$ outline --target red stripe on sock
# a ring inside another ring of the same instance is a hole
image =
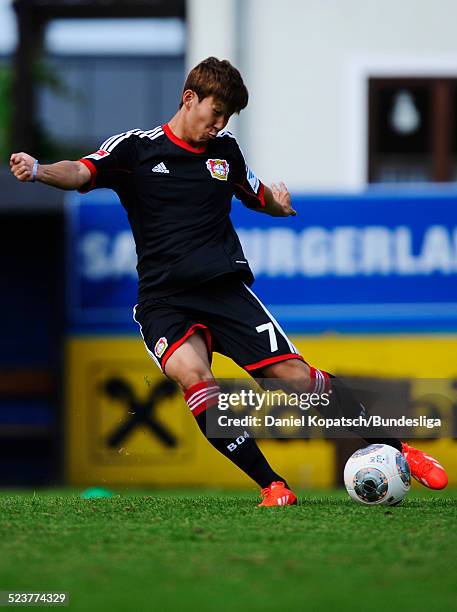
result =
[[[195,384],[188,388],[185,393],[184,396],[185,401],[187,402],[194,393],[201,390],[216,385],[215,381],[202,381],[200,382]]]
[[[221,391],[215,381],[202,381],[192,386],[185,392],[184,397],[185,400],[188,404],[194,417],[198,416],[202,412],[218,403],[218,395],[213,394],[217,392],[213,387],[217,387],[217,391]],[[199,397],[197,406],[192,409],[188,401],[191,400],[195,393],[199,392],[203,391]],[[213,397],[206,399],[204,390]]]
[[[325,380],[325,390],[326,392],[331,390],[332,386],[330,375],[326,372],[322,370],[321,371],[324,376]]]
[[[315,392],[320,393],[328,392],[331,388],[331,380],[329,374],[326,372],[310,366],[310,375],[311,381],[310,392],[313,393]]]

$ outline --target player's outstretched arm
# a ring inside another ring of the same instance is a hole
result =
[[[298,213],[291,207],[291,196],[284,182],[280,182],[279,186],[276,186],[273,182],[271,189],[265,186],[264,197],[265,203],[265,207],[256,209],[260,212],[263,212],[272,216],[284,217],[289,216],[294,216]]]
[[[39,164],[36,159],[24,152],[13,153],[10,158],[10,168],[13,175],[21,182],[30,182],[39,181],[45,184],[62,189],[69,190],[79,189],[89,181],[91,177],[89,169],[83,164],[76,161],[61,161],[53,164],[45,165]]]

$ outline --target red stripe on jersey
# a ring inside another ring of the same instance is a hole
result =
[[[196,148],[198,147],[193,147],[189,144],[175,135],[170,129],[168,124],[164,124],[162,127],[164,132],[169,139],[175,144],[180,147],[191,152],[196,153],[204,153],[206,150],[206,145],[202,147]]]
[[[252,190],[247,189],[244,185],[237,183],[234,185],[237,187],[247,194],[250,198],[254,198],[257,199],[262,207],[265,207],[265,201],[264,196],[265,188],[262,182],[260,180],[259,182],[260,184],[259,189],[257,194]]]
[[[90,160],[82,158],[77,161],[83,164],[90,170],[91,176],[89,183],[87,183],[77,192],[82,193],[86,193],[95,187],[95,180],[97,173],[97,168]]]
[[[256,363],[242,366],[244,370],[250,371],[264,367],[271,364],[291,359],[298,359],[304,362],[304,360],[302,356],[295,353],[291,354],[285,354],[265,359]]]
[[[264,200],[265,189],[264,185],[260,180],[260,185],[259,190],[257,196],[261,203],[262,207],[265,207],[265,198]]]
[[[212,341],[211,334],[207,326],[197,323],[199,324],[193,324],[186,332],[183,336],[169,347],[162,359],[162,370],[165,371],[165,367],[166,363],[173,353],[194,333],[199,329],[202,329],[207,347],[209,359],[211,363],[212,355]]]

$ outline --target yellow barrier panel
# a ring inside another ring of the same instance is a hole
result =
[[[146,354],[142,342],[133,338],[117,339],[72,339],[67,344],[67,472],[69,483],[77,485],[97,484],[116,485],[131,485],[241,487],[255,487],[254,483],[209,444],[199,430],[179,391],[170,387],[169,383]],[[334,470],[334,450],[332,444],[323,440],[300,441],[264,441],[261,445],[272,466],[296,485],[316,488],[332,486]],[[216,354],[214,368],[217,377],[247,377],[246,373],[230,361]]]
[[[146,353],[140,338],[72,338],[67,343],[67,472],[69,483],[79,485],[91,484],[130,485],[252,487],[253,483],[219,453],[203,438],[178,391],[173,391]],[[341,336],[325,335],[293,338],[294,342],[308,363],[343,376],[363,376],[427,378],[457,378],[457,336]],[[335,484],[335,445],[325,440],[266,440],[260,444],[274,469],[285,476],[294,486],[313,487],[327,487]],[[448,468],[452,485],[457,483],[457,442],[447,439],[420,443],[420,447],[436,456]],[[247,374],[226,358],[215,354],[213,370],[217,377],[239,378]]]

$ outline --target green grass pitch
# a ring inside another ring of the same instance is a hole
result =
[[[164,611],[303,610],[454,610],[457,599],[457,491],[431,492],[415,488],[401,506],[368,508],[353,503],[343,491],[320,493],[302,492],[299,507],[258,509],[256,493],[190,492],[123,492],[108,499],[82,500],[75,492],[0,493],[0,591],[69,591],[71,610],[111,612],[154,610]]]

